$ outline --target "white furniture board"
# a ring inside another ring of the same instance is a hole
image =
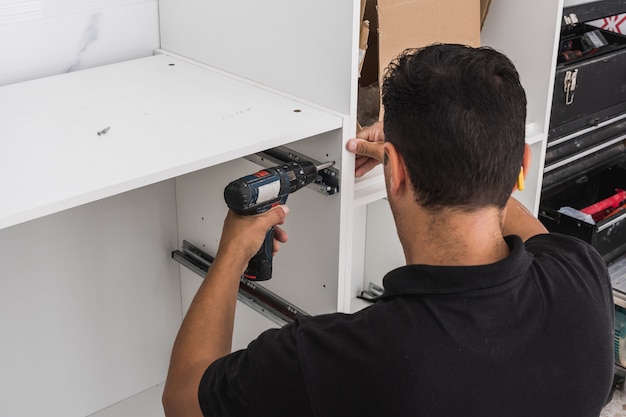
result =
[[[387,196],[382,165],[381,163],[360,178],[355,179],[354,194],[354,203],[355,207],[363,206],[386,197]]]
[[[522,2],[517,1],[492,2],[481,33],[481,43],[500,51],[507,55],[515,65],[520,75],[520,79],[526,93],[528,103],[527,112],[526,141],[531,145],[532,163],[527,175],[526,190],[514,194],[531,212],[537,215],[539,206],[545,155],[545,145],[547,138],[554,83],[556,56],[560,31],[560,21],[562,13],[563,0],[529,0]]]
[[[160,383],[95,413],[88,417],[165,417],[161,399],[165,383]],[[256,326],[256,334],[260,334],[264,330],[278,327],[275,323],[264,317],[244,304],[237,301],[232,348],[233,351],[245,348],[252,340],[249,333],[240,331],[244,329],[249,330],[251,326]],[[189,270],[182,272],[182,285],[184,313],[203,279]]]
[[[183,174],[272,147],[342,127],[342,118],[259,87],[174,57],[159,55],[150,57],[8,86],[0,87],[0,113],[2,117],[0,164],[0,229],[6,227]],[[110,128],[106,134],[98,135],[104,128]]]
[[[365,271],[363,279],[363,288],[367,289],[370,282],[382,287],[383,277],[390,271],[396,268],[406,265],[406,262],[403,249],[396,231],[395,223],[391,209],[387,200],[383,199],[367,205],[366,243],[365,254]],[[386,239],[378,239],[375,237],[386,235]]]
[[[226,71],[347,114],[356,114],[356,92],[358,54],[359,14],[359,1],[316,0],[311,1],[275,0],[270,2],[238,0],[221,1],[215,0],[159,0],[161,47],[166,50],[203,62]]]
[[[527,134],[547,134],[551,106],[554,81],[556,52],[558,47],[563,0],[526,0],[524,1],[494,1],[490,4],[488,14],[481,32],[481,45],[489,46],[506,54],[514,63],[520,75],[521,82],[526,91],[528,102],[528,122],[534,126],[535,131]]]
[[[177,245],[175,192],[174,181],[170,180],[4,229],[0,233],[0,334],[2,338],[0,361],[0,416],[21,417],[44,416],[85,416],[164,381],[172,344],[181,321],[181,300],[178,264],[169,257]]]
[[[235,323],[233,331],[232,351],[243,349],[247,347],[249,343],[265,330],[279,327],[276,323],[239,301],[236,302]],[[202,282],[204,278],[181,266],[181,287],[183,310],[183,314],[186,314],[191,302]]]

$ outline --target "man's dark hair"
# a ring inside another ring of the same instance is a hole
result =
[[[387,69],[382,88],[385,140],[395,145],[405,160],[418,203],[429,209],[452,207],[467,210],[488,206],[504,207],[513,188],[521,168],[525,138],[526,96],[513,63],[504,55],[490,48],[475,48],[451,44],[438,44],[404,51]]]

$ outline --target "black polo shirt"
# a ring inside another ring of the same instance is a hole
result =
[[[199,400],[205,416],[481,416],[513,417],[598,416],[608,394],[613,374],[613,307],[610,280],[604,262],[595,250],[583,242],[567,236],[552,234],[535,236],[524,243],[517,237],[506,238],[512,252],[506,259],[490,265],[469,267],[444,267],[409,265],[390,272],[384,279],[385,295],[375,304],[355,314],[333,314],[301,318],[279,330],[266,331],[246,349],[221,358],[207,369],[200,384]]]

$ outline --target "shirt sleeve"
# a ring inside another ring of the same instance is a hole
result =
[[[312,416],[311,408],[304,383],[299,361],[296,336],[297,326],[294,322],[280,329],[272,329],[264,332],[245,349],[230,354],[217,360],[205,371],[199,386],[199,401],[204,417],[223,416],[253,416],[257,417],[268,416],[276,417],[285,416]]]
[[[536,256],[541,256],[541,254],[547,254],[574,269],[577,271],[586,271],[587,285],[585,287],[589,289],[589,296],[596,296],[603,301],[608,315],[613,317],[614,311],[611,279],[610,277],[606,263],[596,249],[586,242],[576,237],[558,233],[535,235],[526,241],[526,248]],[[596,284],[595,288],[591,287],[592,283]]]

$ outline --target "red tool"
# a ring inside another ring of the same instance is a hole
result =
[[[626,200],[626,191],[621,189],[616,189],[616,194],[603,200],[582,209],[580,211],[586,214],[592,215],[600,212],[607,209],[612,208],[618,208],[623,201]]]

